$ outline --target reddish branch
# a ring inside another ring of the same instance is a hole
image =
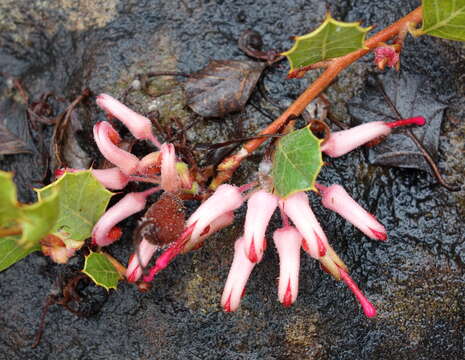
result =
[[[380,42],[386,42],[405,33],[409,25],[417,25],[422,19],[422,9],[419,7],[398,21],[368,39],[365,43],[365,49],[359,50],[338,58],[330,60],[325,70],[317,80],[313,82],[287,110],[258,135],[268,135],[277,133],[290,118],[300,115],[311,101],[315,99],[337,76],[344,69],[363,56],[374,50]],[[240,164],[240,162],[260,146],[268,138],[260,138],[251,140],[244,144],[240,151],[224,160],[218,167],[218,173],[209,186],[215,190],[220,184],[228,180]]]

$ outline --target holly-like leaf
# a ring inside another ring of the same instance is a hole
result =
[[[83,241],[91,235],[92,228],[98,220],[103,214],[113,193],[107,190],[92,174],[90,170],[86,170],[72,173],[67,172],[55,182],[43,188],[36,190],[40,199],[44,199],[52,192],[56,190],[58,194],[59,212],[56,222],[51,231],[61,237],[65,234],[68,239],[76,241]]]
[[[213,60],[203,69],[191,75],[185,86],[185,91],[188,104],[193,111],[204,117],[224,117],[226,114],[242,110],[254,89],[259,78],[266,65],[262,63],[250,61],[220,60]]]
[[[393,121],[397,120],[396,114],[384,98],[381,88],[383,86],[387,95],[395,106],[403,119],[422,115],[426,120],[426,124],[420,127],[412,127],[412,131],[423,145],[434,158],[437,154],[442,119],[447,105],[440,101],[433,95],[425,77],[404,73],[389,72],[385,75],[379,76],[379,81],[371,80],[367,85],[364,92],[350,101],[349,106],[349,113],[361,123],[378,120],[383,121]],[[370,163],[387,166],[418,169],[426,171],[432,171],[422,153],[407,134],[405,129],[398,129],[378,145],[370,148],[368,153]]]
[[[419,35],[426,34],[442,38],[460,41],[465,41],[465,0],[422,0],[423,18],[423,24],[421,29],[413,31],[415,35]]]
[[[106,254],[97,252],[92,252],[85,258],[85,262],[84,269],[81,271],[92,279],[96,285],[104,287],[108,290],[117,288],[118,282],[121,278],[119,273],[112,263],[107,257]]]
[[[305,68],[318,62],[342,56],[357,50],[364,48],[364,43],[366,34],[372,27],[362,28],[357,21],[348,23],[337,21],[328,13],[323,23],[314,31],[305,35],[295,37],[295,43],[289,51],[283,53],[288,59],[291,68],[289,73],[289,77],[301,76],[306,70]]]
[[[8,236],[6,237],[0,238],[0,272],[6,269],[31,253],[35,251],[40,250],[40,245],[36,244],[30,248],[26,249],[18,244],[19,236]]]
[[[304,128],[293,132],[281,138],[276,147],[273,160],[272,175],[276,194],[284,198],[298,191],[315,190],[314,184],[317,177],[323,164],[321,151],[320,148],[321,140],[314,136],[308,126]]]
[[[58,215],[58,195],[56,190],[50,191],[48,195],[37,202],[32,204],[20,204],[16,198],[16,187],[13,181],[13,174],[5,172],[0,172],[0,228],[6,229],[17,228],[21,235],[18,239],[18,244],[26,249],[30,249],[37,245],[42,238],[47,235],[55,223]]]

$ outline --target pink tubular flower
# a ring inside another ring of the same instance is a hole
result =
[[[180,189],[180,181],[179,176],[177,172],[176,165],[176,158],[175,149],[173,144],[164,143],[161,147],[161,154],[162,158],[161,165],[161,186],[165,191],[174,192]]]
[[[278,252],[280,261],[280,269],[278,295],[280,302],[287,307],[291,306],[297,298],[299,283],[300,251],[302,236],[293,226],[287,226],[286,227],[276,230],[273,235],[274,242]]]
[[[339,214],[359,229],[370,238],[385,241],[387,238],[387,234],[384,226],[377,221],[375,217],[364,209],[353,199],[350,196],[342,186],[338,185],[334,185],[327,187],[320,184],[316,184],[317,189],[319,190],[322,196],[322,204],[327,208]]]
[[[186,247],[192,246],[190,244],[195,243],[198,239],[201,236],[208,232],[211,225],[215,219],[224,214],[233,211],[241,206],[243,202],[243,200],[240,189],[234,185],[224,184],[217,188],[217,190],[203,203],[197,209],[187,220],[186,227],[188,227],[195,224],[190,239],[185,246]]]
[[[270,219],[278,204],[278,200],[277,196],[271,194],[264,190],[260,190],[252,194],[247,203],[247,211],[244,229],[244,246],[246,254],[250,261],[255,262],[261,261],[266,245],[265,232]]]
[[[145,207],[147,197],[155,192],[161,190],[157,187],[155,187],[142,192],[136,192],[130,193],[125,196],[108,210],[105,213],[99,220],[94,227],[92,233],[92,241],[99,246],[105,246],[109,245],[116,240],[114,237],[109,235],[116,224],[128,217],[144,209]]]
[[[121,149],[115,145],[115,141],[119,141],[119,136],[115,129],[111,125],[110,123],[103,121],[94,125],[94,138],[100,151],[106,159],[118,167],[124,174],[129,175],[136,173],[138,168],[139,160],[135,155]]]
[[[113,168],[103,169],[91,169],[92,173],[102,185],[109,189],[118,190],[123,189],[128,183],[130,179],[129,176],[125,175],[117,166]]]
[[[414,124],[417,125],[424,125],[425,121],[424,117],[415,117],[407,119],[391,122],[387,122],[377,121],[363,124],[349,129],[331,133],[329,139],[322,145],[321,150],[331,157],[338,157],[343,155],[368,142],[380,137],[389,135],[392,128]]]
[[[255,265],[256,264],[249,260],[245,254],[245,249],[244,247],[245,243],[242,237],[235,242],[235,248],[233,261],[230,269],[221,300],[221,304],[225,312],[232,312],[237,310],[240,304],[241,299],[245,291],[245,286],[250,275]]]
[[[106,94],[101,94],[97,96],[97,105],[109,114],[115,117],[122,122],[129,130],[133,136],[139,139],[152,141],[156,146],[160,148],[160,143],[153,134],[151,121],[147,118],[135,112],[111,96]]]
[[[142,274],[142,267],[146,267],[155,252],[159,247],[158,245],[154,245],[149,242],[144,238],[139,244],[135,253],[131,255],[128,266],[126,272],[126,277],[128,280],[128,282],[135,282],[139,279]],[[141,267],[139,262],[139,257],[143,266]]]
[[[327,238],[324,232],[310,207],[307,196],[304,192],[299,192],[290,196],[284,200],[284,206],[283,208],[286,215],[291,219],[298,230],[304,238],[302,244],[305,251],[315,259],[320,259],[320,252],[321,242],[324,246],[328,246]]]
[[[204,231],[204,234],[199,237],[196,241],[191,241],[183,248],[182,253],[186,253],[192,250],[199,249],[197,248],[201,247],[205,239],[211,235],[232,224],[234,220],[234,215],[233,211],[230,211],[221,215],[212,221],[211,224],[207,227],[207,231]]]

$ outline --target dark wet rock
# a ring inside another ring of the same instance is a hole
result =
[[[127,284],[121,284],[117,292],[112,292],[100,313],[87,319],[81,319],[57,306],[50,309],[42,342],[36,349],[31,349],[42,306],[63,266],[53,264],[39,254],[34,254],[0,274],[0,359],[410,359],[461,359],[465,357],[463,345],[464,319],[463,299],[464,295],[463,265],[465,261],[465,191],[453,193],[431,184],[431,179],[424,172],[405,169],[388,169],[368,164],[362,149],[338,159],[331,159],[320,175],[321,183],[339,183],[386,225],[390,237],[387,243],[372,242],[336,215],[322,208],[312,194],[315,210],[333,246],[350,268],[354,279],[378,308],[378,317],[367,320],[349,291],[320,270],[314,260],[302,254],[300,295],[294,307],[285,310],[277,300],[278,257],[272,245],[252,274],[240,310],[233,314],[224,314],[218,305],[233,253],[232,244],[240,234],[246,209],[240,210],[235,224],[207,242],[203,248],[180,258],[158,276],[151,291],[143,294]],[[235,45],[242,31],[251,28],[261,32],[268,47],[286,50],[292,45],[289,36],[302,34],[316,27],[326,11],[325,2],[303,0],[279,2],[259,1],[99,1],[86,6],[73,1],[31,2],[9,0],[0,4],[0,67],[2,71],[21,79],[31,96],[38,98],[43,92],[52,91],[71,102],[86,86],[96,93],[104,91],[120,97],[138,74],[153,71],[179,71],[189,73],[204,67],[211,59],[248,59]],[[409,38],[401,60],[403,71],[429,77],[432,92],[451,96],[439,143],[439,165],[450,182],[463,182],[465,167],[463,160],[465,112],[464,52],[462,44],[425,37],[418,39]],[[130,91],[126,103],[142,113],[158,108],[165,123],[174,115],[185,123],[190,120],[181,87],[175,78],[163,77],[150,83],[149,92]],[[350,0],[327,2],[335,18],[348,21],[363,20],[365,25],[375,24],[382,28],[419,5],[418,1],[389,1]],[[201,143],[224,141],[235,135],[241,122],[244,136],[253,134],[271,120],[247,105],[243,114],[230,115],[221,121],[197,121],[188,134],[190,140]],[[334,105],[334,112],[341,120],[351,123],[345,103],[361,90],[367,77],[375,71],[369,55],[345,71],[326,93]],[[32,201],[30,187],[43,171],[38,158],[22,154],[2,157],[0,169],[15,170],[22,201]],[[312,72],[304,80],[284,81],[287,66],[277,66],[265,75],[264,84],[271,96],[279,101],[295,98],[317,74]],[[90,103],[82,109],[83,127],[80,145],[96,159],[97,151],[91,139],[91,125],[105,116]],[[132,218],[124,222],[125,233],[121,241],[107,250],[124,263],[133,251],[131,235],[137,221]],[[7,122],[24,121],[24,109],[6,86],[3,76],[0,80],[1,101],[14,101]],[[235,180],[250,181],[261,157],[253,155],[235,175]],[[255,93],[250,100],[273,113],[280,112]],[[280,225],[276,215],[267,235]]]

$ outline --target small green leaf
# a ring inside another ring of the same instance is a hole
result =
[[[13,181],[13,174],[8,172],[0,171],[0,228],[7,226],[10,222],[15,220],[18,215],[18,205],[17,198],[16,187]]]
[[[86,170],[73,173],[67,172],[53,183],[43,188],[36,190],[40,199],[47,198],[55,189],[58,193],[59,211],[57,220],[50,233],[59,234],[61,238],[66,233],[68,238],[75,241],[83,241],[91,235],[92,228],[98,220],[103,214],[113,193],[109,191],[99,182],[95,179],[90,170]]]
[[[25,249],[30,249],[37,245],[44,236],[48,234],[55,222],[58,214],[58,199],[56,190],[51,191],[47,197],[39,200],[38,202],[31,204],[22,204],[17,201],[16,187],[13,181],[13,174],[0,171],[0,229],[7,230],[7,229],[18,228],[22,234],[18,239],[18,244]]]
[[[30,248],[39,243],[42,238],[49,233],[56,221],[58,216],[59,210],[58,193],[56,189],[53,189],[48,195],[48,196],[31,205],[23,205],[21,208],[21,214],[19,220],[22,225],[22,235],[18,242],[22,246],[25,248]]]
[[[104,253],[92,252],[85,258],[85,263],[84,268],[82,272],[89,276],[93,280],[96,285],[104,287],[108,290],[112,288],[116,289],[118,282],[121,278],[121,277],[117,270],[110,261],[105,255]]]
[[[0,238],[0,272],[6,269],[31,253],[35,251],[40,250],[40,245],[36,244],[30,248],[26,249],[19,245],[18,246],[18,242],[19,236],[9,236]]]
[[[337,21],[328,13],[324,21],[317,29],[310,33],[305,35],[296,37],[294,46],[288,51],[281,54],[287,57],[291,67],[289,76],[293,78],[293,74],[305,71],[304,68],[315,63],[326,60],[342,56],[357,50],[364,48],[364,42],[366,34],[372,27],[362,28],[358,22],[348,23]]]
[[[426,34],[442,38],[460,41],[465,41],[465,0],[422,0],[423,16],[423,24],[421,29],[414,31],[414,35],[419,35]]]
[[[275,192],[281,197],[286,197],[298,191],[315,190],[314,184],[317,177],[323,164],[322,155],[320,148],[321,140],[314,136],[308,126],[304,128],[293,132],[281,138],[278,143],[274,154],[272,174]]]

